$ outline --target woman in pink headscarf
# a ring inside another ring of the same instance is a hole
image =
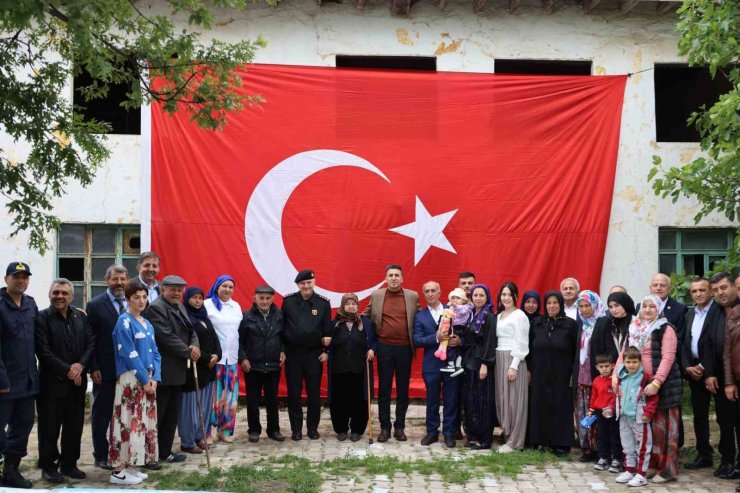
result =
[[[654,375],[652,382],[645,387],[646,396],[659,395],[658,408],[652,422],[653,445],[650,467],[656,471],[656,475],[652,478],[652,483],[663,483],[678,479],[678,440],[682,383],[676,356],[677,340],[675,328],[664,318],[662,313],[665,303],[656,295],[650,295],[643,298],[639,314],[630,324],[628,337],[620,351],[617,367],[622,363],[622,353],[626,347],[634,346],[642,352],[642,365],[645,372]]]

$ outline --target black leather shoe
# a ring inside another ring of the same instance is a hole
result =
[[[380,444],[381,443],[387,442],[390,438],[390,429],[382,428],[380,433],[378,436],[377,440]]]
[[[160,463],[156,461],[150,461],[145,464],[144,467],[149,470],[158,470],[162,467]]]
[[[407,441],[407,437],[405,434],[404,429],[395,428],[393,437],[398,441]]]
[[[348,437],[348,434],[345,432],[341,432],[343,433],[338,433],[337,436],[338,441],[346,441]]]
[[[314,430],[315,431],[309,431],[308,434],[309,439],[314,440],[318,440],[320,437],[320,435],[318,431]]]
[[[285,438],[279,431],[272,433],[268,434],[268,438],[278,442],[282,442],[286,439]]]
[[[70,478],[79,480],[86,479],[86,473],[81,470],[75,466],[73,467],[61,467],[61,474]]]
[[[444,439],[445,445],[449,448],[455,448],[456,446],[456,441],[454,436],[445,436]]]
[[[699,456],[691,462],[684,465],[685,468],[691,470],[705,468],[712,467],[713,463],[712,459],[709,457]]]
[[[63,483],[64,479],[61,473],[56,469],[48,468],[42,470],[42,479],[48,483],[57,484]]]
[[[481,444],[474,444],[469,447],[473,450],[487,450],[491,449],[491,444],[489,443],[485,443]]]
[[[6,458],[3,467],[3,480],[4,486],[12,488],[30,489],[32,486],[32,482],[23,477],[19,471],[20,459],[10,459]]]
[[[458,430],[454,438],[457,440],[463,440],[464,438],[462,431]]]
[[[302,440],[303,437],[301,432],[292,432],[291,437],[293,441],[298,441]]]
[[[733,470],[728,474],[721,474],[720,473],[719,478],[723,479],[727,479],[731,480],[740,478],[740,471],[737,467],[733,467]]]
[[[713,473],[715,477],[720,477],[723,475],[727,475],[731,474],[734,469],[735,469],[733,464],[729,463],[722,463]]]
[[[163,460],[168,463],[177,463],[184,462],[187,458],[186,454],[176,453],[173,452]]]
[[[596,454],[589,450],[589,451],[584,452],[578,460],[581,462],[591,462],[595,460]]]
[[[350,439],[352,442],[356,442],[360,440],[361,439],[361,435],[357,433],[351,433],[350,435]]]
[[[103,460],[101,461],[95,461],[95,466],[101,469],[108,470],[113,470],[113,467],[109,464],[107,460]]]
[[[252,433],[248,433],[248,441],[252,443],[257,443],[259,440],[259,433],[253,432]]]
[[[438,434],[434,433],[430,433],[430,434],[425,435],[421,441],[421,445],[425,446],[429,446],[433,443],[438,442]]]

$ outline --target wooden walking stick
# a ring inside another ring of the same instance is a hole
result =
[[[198,410],[201,433],[203,437],[203,441],[205,445],[205,451],[207,463],[207,468],[209,472],[211,468],[210,461],[209,447],[205,431],[205,424],[201,401],[198,376],[197,366],[196,364],[192,364],[195,385],[196,403]],[[191,366],[191,360],[188,358],[187,364],[189,369]]]
[[[371,368],[370,361],[366,359],[367,389],[367,395],[368,417],[368,432],[369,438],[368,442],[371,446],[373,443],[373,438],[372,425],[373,421],[372,412],[372,390],[370,382],[371,382]]]

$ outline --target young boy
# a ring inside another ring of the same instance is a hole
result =
[[[626,349],[623,355],[623,363],[618,370],[619,383],[618,387],[617,414],[619,418],[620,437],[625,456],[625,462],[626,470],[615,478],[617,483],[625,483],[633,487],[643,486],[647,484],[645,476],[649,465],[652,446],[652,436],[650,422],[656,411],[658,403],[658,394],[648,397],[644,396],[644,389],[652,380],[652,376],[643,370],[641,363],[641,350],[631,346]]]
[[[621,472],[622,456],[622,449],[620,439],[619,423],[616,417],[616,406],[615,397],[612,387],[612,373],[614,369],[614,362],[611,355],[596,355],[596,367],[599,373],[593,381],[588,416],[597,415],[596,425],[598,462],[594,465],[594,469],[601,471],[607,470],[613,473]]]

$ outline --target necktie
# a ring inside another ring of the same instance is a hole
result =
[[[119,310],[118,308],[119,315],[125,313],[125,311],[126,311],[124,306],[123,299],[115,299],[115,300],[118,305]]]

